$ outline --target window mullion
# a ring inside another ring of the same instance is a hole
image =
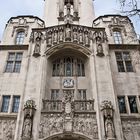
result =
[[[123,64],[125,72],[127,72],[126,65],[124,57],[124,53],[122,52],[121,52]]]

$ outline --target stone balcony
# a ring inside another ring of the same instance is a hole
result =
[[[87,113],[87,112],[91,113],[95,112],[94,109],[94,100],[75,100],[73,103],[73,108],[75,113]],[[61,112],[59,113],[63,112],[63,104],[62,100],[43,100],[43,105],[42,112],[50,113]]]
[[[98,140],[98,129],[96,117],[96,113],[94,110],[94,100],[74,100],[74,97],[71,91],[67,91],[64,95],[62,100],[43,100],[42,103],[42,109],[40,123],[40,127],[39,136],[40,140],[43,139],[50,138],[54,136],[61,136],[66,134],[73,135],[77,135],[81,137],[87,137],[87,139]]]

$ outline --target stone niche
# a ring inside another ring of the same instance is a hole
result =
[[[14,140],[16,125],[16,118],[0,118],[0,140]]]
[[[124,138],[124,140],[140,140],[140,119],[122,119],[122,126]]]

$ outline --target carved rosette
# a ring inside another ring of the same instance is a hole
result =
[[[24,119],[22,131],[22,140],[30,140],[32,138],[32,134],[33,120],[34,115],[36,108],[35,110],[36,107],[35,102],[32,100],[27,100],[24,106]]]
[[[105,136],[107,139],[108,140],[114,140],[115,138],[115,130],[113,117],[114,113],[113,105],[112,105],[111,101],[104,100],[106,101],[103,101],[101,106],[101,110],[103,113],[104,126],[105,132]]]

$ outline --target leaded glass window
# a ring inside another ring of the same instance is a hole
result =
[[[25,34],[24,31],[21,31],[17,33],[16,40],[16,44],[18,45],[22,45],[24,41]]]
[[[77,75],[78,76],[85,76],[85,67],[83,61],[80,59],[70,57],[67,57],[63,58],[59,59],[61,58],[59,58],[54,61],[53,60],[52,67],[52,76],[58,76],[62,75],[60,76],[65,76],[69,77]]]
[[[2,105],[1,112],[8,112],[9,106],[10,96],[3,96]]]
[[[115,44],[122,44],[122,37],[121,32],[118,31],[114,31],[113,33]]]
[[[133,72],[133,68],[131,60],[130,53],[128,52],[115,52],[117,63],[119,73],[120,72]]]
[[[17,113],[19,108],[20,98],[20,96],[15,96],[14,95],[13,100],[12,112]]]
[[[123,96],[118,96],[118,101],[119,109],[120,113],[127,113],[126,108],[125,97]]]
[[[130,110],[131,113],[138,113],[137,103],[136,100],[136,96],[128,96],[128,98]]]
[[[9,73],[10,72],[14,72],[19,73],[20,71],[22,59],[22,53],[16,53],[10,52],[12,53],[9,53],[6,66],[5,71],[5,72]]]

